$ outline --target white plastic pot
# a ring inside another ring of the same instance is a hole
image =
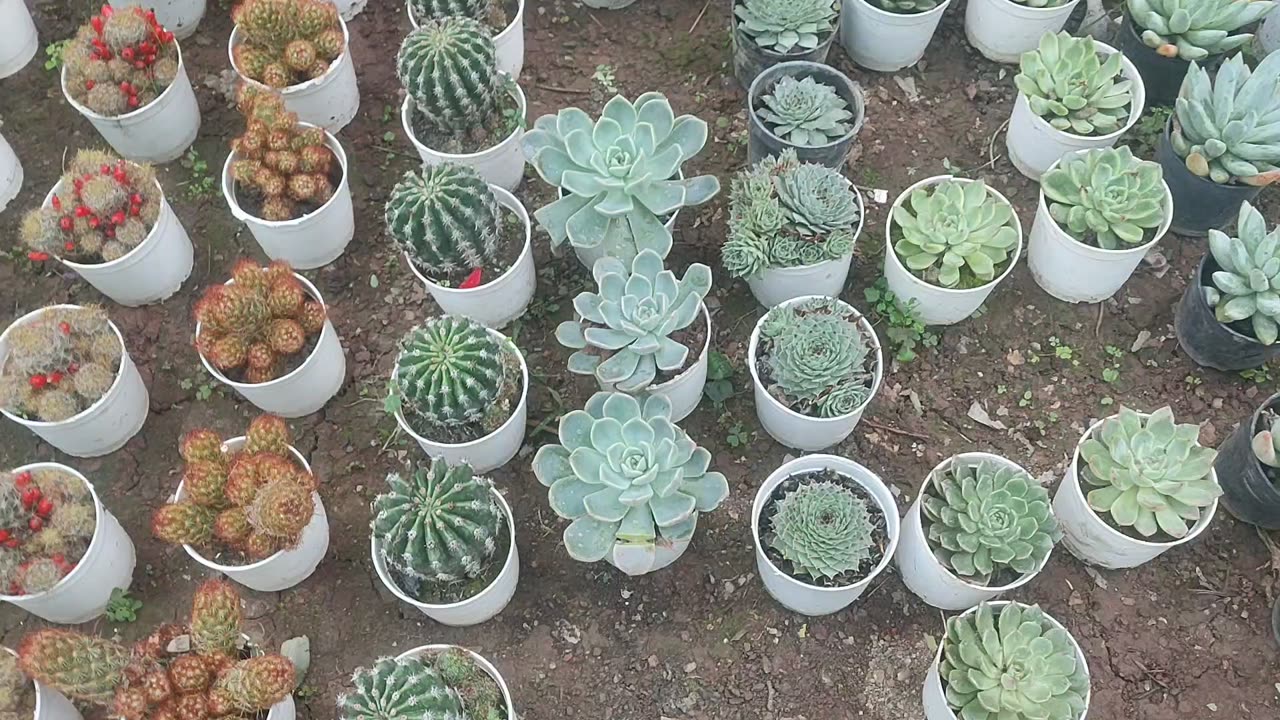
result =
[[[396,659],[401,660],[424,657],[430,653],[435,653],[455,648],[459,649],[466,653],[476,665],[492,678],[499,689],[506,704],[505,715],[509,720],[516,720],[517,714],[512,699],[510,691],[503,677],[494,665],[478,654],[468,649],[457,646],[440,644],[430,644],[414,648],[399,655]]]
[[[1009,276],[1021,255],[1023,240],[1022,226],[1014,208],[1014,218],[1019,239],[1005,270],[990,282],[977,288],[965,289],[949,289],[930,284],[911,273],[902,263],[894,248],[892,207],[886,218],[884,274],[889,288],[904,304],[913,299],[918,301],[917,310],[919,319],[926,325],[950,325],[968,318],[979,308],[999,283]],[[925,179],[911,186],[894,201],[893,209],[905,202],[913,191],[949,180],[965,183],[975,182],[969,179],[952,177],[948,175]],[[988,184],[988,192],[1001,202],[1013,207],[1003,195]]]
[[[404,593],[395,583],[387,571],[385,562],[382,556],[380,538],[373,536],[369,539],[372,562],[379,578],[387,589],[402,601],[418,609],[432,619],[444,625],[459,627],[478,625],[498,615],[507,605],[515,594],[519,578],[519,557],[515,534],[515,526],[510,506],[499,491],[491,489],[506,518],[510,541],[507,556],[499,573],[492,583],[474,596],[457,602],[445,604],[431,604],[421,602]]]
[[[832,455],[816,454],[801,457],[785,463],[770,474],[757,491],[752,509],[751,524],[758,572],[768,592],[781,604],[791,610],[809,616],[826,615],[840,611],[855,601],[888,565],[899,542],[899,521],[897,508],[893,495],[879,476],[862,465],[846,458]],[[868,575],[852,585],[840,587],[820,587],[801,581],[778,568],[766,554],[760,538],[760,517],[776,487],[796,474],[819,470],[832,470],[855,481],[875,499],[884,517],[888,541],[880,561]]]
[[[0,79],[13,75],[22,69],[35,55],[39,47],[38,33],[24,0],[0,0],[0,27],[6,28],[0,38]]]
[[[133,161],[163,164],[181,157],[198,135],[201,119],[198,103],[184,64],[180,45],[175,41],[178,57],[178,71],[171,85],[150,103],[131,112],[113,117],[100,115],[75,100],[67,90],[68,70],[64,64],[61,73],[61,83],[64,96],[69,104],[87,119],[118,155]]]
[[[491,183],[490,187],[500,204],[515,213],[523,225],[525,238],[523,248],[515,263],[500,276],[478,287],[467,289],[450,288],[436,283],[422,274],[406,252],[405,261],[413,273],[423,284],[444,313],[468,317],[490,328],[501,328],[523,315],[536,290],[537,279],[531,240],[532,236],[530,217],[521,202],[507,190]]]
[[[173,33],[179,39],[185,39],[193,35],[206,10],[206,0],[111,0],[110,4],[115,7],[140,6],[145,10],[154,10],[157,22]]]
[[[1218,507],[1218,501],[1201,511],[1201,516],[1185,537],[1171,542],[1150,542],[1130,537],[1111,526],[1089,507],[1078,469],[1080,461],[1080,446],[1099,429],[1103,421],[1099,420],[1081,437],[1053,501],[1053,511],[1064,534],[1062,543],[1072,554],[1085,563],[1111,569],[1133,568],[1146,563],[1170,549],[1190,542],[1207,529]],[[1217,482],[1216,470],[1211,470],[1211,477]]]
[[[20,160],[7,141],[0,134],[0,213],[4,210],[8,205],[20,192],[24,177],[24,172]],[[0,0],[1,3],[8,0]]]
[[[1143,245],[1119,250],[1108,250],[1082,243],[1064,231],[1050,215],[1044,191],[1040,191],[1038,208],[1028,242],[1028,264],[1032,275],[1038,285],[1053,297],[1069,302],[1096,303],[1114,295],[1131,276],[1147,252],[1161,240],[1168,230],[1172,221],[1173,198],[1167,184],[1162,181],[1165,194],[1165,219],[1151,240]]]
[[[495,431],[474,441],[456,444],[435,442],[418,434],[407,422],[399,409],[394,413],[399,426],[414,439],[428,456],[441,459],[452,464],[466,462],[472,466],[474,472],[481,474],[500,468],[514,457],[523,443],[527,420],[527,403],[529,387],[529,372],[523,353],[505,336],[490,328],[490,334],[515,352],[520,362],[523,386],[520,399],[511,416]]]
[[[122,348],[120,364],[114,383],[98,401],[77,415],[59,422],[47,422],[24,419],[0,408],[0,413],[28,429],[63,453],[76,457],[95,457],[109,454],[124,446],[143,427],[149,410],[149,394],[123,342],[123,337],[114,323],[109,323]],[[8,337],[13,327],[35,320],[45,310],[51,308],[74,309],[77,305],[61,304],[30,312],[15,320],[0,336],[0,367],[6,361],[8,352]]]
[[[940,674],[940,665],[942,657],[942,645],[940,642],[937,652],[924,682],[922,700],[926,720],[958,720],[957,716],[951,709],[947,702]],[[1088,666],[1087,659],[1075,638],[1061,623],[1047,613],[1043,616],[1055,627],[1066,631],[1075,651],[1077,660],[1088,675]],[[1088,716],[1088,708],[1091,698],[1091,687],[1084,697],[1085,707],[1078,719],[1085,720]],[[997,617],[999,612],[1010,601],[996,601],[989,603]],[[976,611],[976,607],[965,612],[962,617]]]
[[[104,612],[109,602],[112,591],[117,588],[126,589],[130,587],[136,560],[134,545],[116,518],[104,507],[93,486],[80,472],[61,464],[46,462],[25,465],[14,469],[13,473],[42,470],[57,470],[74,475],[88,487],[94,503],[96,523],[94,534],[85,553],[70,573],[50,589],[38,594],[19,596],[0,595],[0,601],[8,602],[50,622],[62,624],[79,624],[96,618]]]
[[[331,197],[325,204],[303,217],[284,221],[270,221],[259,218],[242,208],[236,196],[236,185],[232,173],[233,162],[238,158],[235,152],[229,154],[223,168],[221,180],[223,194],[233,216],[245,224],[266,255],[273,260],[284,260],[294,268],[303,270],[318,268],[333,262],[341,255],[354,236],[355,228],[353,203],[350,189],[348,160],[342,145],[330,132],[326,131],[326,144],[334,154],[342,170],[342,178]],[[309,123],[298,123],[307,127],[315,127]]]
[[[853,412],[838,417],[826,418],[804,415],[785,406],[768,391],[760,379],[757,368],[757,356],[761,329],[768,312],[758,320],[751,334],[749,345],[748,366],[753,382],[755,406],[758,419],[769,435],[783,445],[804,451],[812,452],[836,445],[848,437],[857,426],[866,408],[874,398],[883,380],[883,355],[879,339],[867,318],[849,305],[835,298],[836,303],[857,316],[859,326],[874,350],[874,380],[866,401]],[[788,306],[804,300],[818,299],[823,296],[811,295],[794,298],[778,305]]]
[[[791,267],[769,267],[756,274],[746,278],[753,295],[762,306],[769,308],[798,297],[810,295],[839,296],[847,280],[852,261],[852,252],[842,257],[824,261],[815,264]]]
[[[672,411],[671,418],[672,422],[678,423],[692,413],[701,400],[707,376],[712,329],[709,313],[705,304],[701,304],[701,316],[707,325],[707,332],[704,344],[694,364],[675,377],[661,384],[651,385],[643,391],[645,395],[658,395],[665,396],[671,404]],[[602,391],[611,392],[617,390],[612,383],[598,382]]]
[[[193,266],[194,250],[190,238],[165,197],[161,187],[161,206],[157,221],[146,238],[126,255],[110,262],[92,264],[75,262],[59,257],[58,261],[74,271],[93,287],[116,303],[132,307],[161,302],[174,294],[189,276]],[[61,188],[59,184],[49,191],[44,201],[44,207],[49,206],[55,193]]]
[[[1036,49],[1042,36],[1047,33],[1056,33],[1061,31],[1079,0],[1072,0],[1066,4],[1054,7],[1034,7],[1009,0],[969,0],[966,12],[965,27],[966,36],[970,44],[989,60],[1005,63],[1019,63],[1022,53]]]
[[[34,687],[35,699],[32,720],[82,720],[82,715],[68,699],[55,689],[45,685],[34,679],[30,679]],[[6,647],[2,649],[16,658],[18,653]]]
[[[345,44],[343,51],[322,76],[291,86],[279,91],[288,110],[297,114],[300,121],[320,126],[332,133],[337,133],[353,120],[358,111],[360,98],[354,61],[351,55],[350,40],[346,21],[339,19]],[[234,48],[241,42],[239,26],[235,26],[228,40],[228,58],[243,82],[265,89],[265,85],[249,78],[235,65]]]
[[[517,9],[514,17],[504,30],[493,36],[497,69],[518,80],[524,63],[525,42],[524,31],[524,22],[525,0],[517,0]],[[407,2],[406,11],[413,28],[417,30],[420,26]]]
[[[368,0],[334,0],[334,3],[338,9],[341,17],[344,21],[350,21],[360,13],[364,9],[367,4]]]
[[[895,559],[904,583],[909,589],[929,605],[945,610],[964,610],[996,598],[1028,583],[1042,570],[1048,559],[1048,554],[1038,568],[1011,583],[1001,586],[985,586],[972,583],[955,574],[940,562],[929,544],[923,524],[923,499],[934,478],[949,470],[955,461],[970,463],[985,462],[1027,473],[1021,466],[1001,456],[983,452],[971,452],[956,455],[941,462],[927,475],[916,499],[908,510],[903,521],[902,534]]]
[[[201,363],[213,377],[236,390],[240,395],[264,412],[287,418],[301,417],[318,411],[338,392],[345,377],[346,369],[345,355],[340,340],[330,320],[326,319],[316,346],[304,362],[288,374],[264,383],[254,384],[232,381],[215,368],[200,354]],[[304,277],[295,274],[311,298],[323,304],[323,297],[311,282]],[[197,321],[195,337],[199,336],[201,324]]]
[[[864,68],[882,72],[894,72],[915,64],[922,58],[951,0],[944,2],[933,9],[922,13],[902,14],[889,12],[872,5],[870,0],[843,0],[843,11],[840,16],[839,42],[853,61]]]
[[[1122,76],[1133,82],[1131,108],[1128,122],[1121,128],[1109,134],[1096,136],[1081,136],[1058,130],[1032,111],[1024,94],[1019,93],[1014,105],[1006,137],[1006,146],[1011,163],[1026,177],[1037,180],[1060,158],[1075,151],[1114,146],[1119,138],[1130,130],[1141,117],[1145,107],[1146,96],[1143,81],[1137,69],[1130,60],[1122,55]],[[1097,52],[1109,54],[1118,52],[1114,47],[1095,41]]]
[[[267,715],[266,720],[296,720],[296,704],[292,695],[288,695],[282,700],[271,707]]]
[[[587,7],[595,9],[604,9],[615,10],[625,8],[635,2],[635,0],[580,0]]]
[[[525,160],[521,144],[524,133],[523,123],[527,117],[527,102],[523,91],[517,83],[511,82],[512,94],[517,100],[519,113],[522,119],[521,126],[514,129],[508,137],[493,147],[475,153],[455,154],[436,151],[423,144],[413,133],[411,118],[415,106],[411,97],[406,96],[402,104],[401,115],[404,132],[413,144],[425,165],[434,166],[449,163],[471,167],[487,182],[513,192],[523,179]]]

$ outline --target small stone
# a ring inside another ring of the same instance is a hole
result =
[[[683,669],[686,674],[693,673],[697,668],[696,662],[691,662],[684,665]]]

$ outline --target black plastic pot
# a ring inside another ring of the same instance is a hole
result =
[[[1243,521],[1268,530],[1280,529],[1280,491],[1264,471],[1264,467],[1252,451],[1251,442],[1253,435],[1261,429],[1261,417],[1264,411],[1280,403],[1280,393],[1269,398],[1244,422],[1237,428],[1220,448],[1214,465],[1219,483],[1223,489],[1222,504],[1234,516]]]
[[[748,142],[749,162],[752,166],[766,157],[778,155],[787,148],[794,149],[800,161],[820,164],[833,169],[840,169],[850,151],[865,120],[865,97],[860,86],[839,71],[827,65],[802,61],[791,61],[772,66],[758,75],[748,91]],[[755,111],[764,104],[763,96],[770,93],[777,82],[785,77],[810,78],[832,87],[848,104],[853,115],[851,128],[847,134],[834,142],[819,146],[799,146],[786,141],[770,131]]]
[[[765,70],[780,63],[794,61],[803,61],[824,64],[839,29],[839,14],[833,21],[833,29],[825,40],[812,50],[782,54],[761,48],[755,41],[740,30],[736,16],[733,20],[732,38],[733,46],[733,63],[735,76],[743,89],[749,89],[757,76]]]
[[[1145,44],[1141,37],[1141,31],[1126,12],[1117,36],[1118,48],[1137,68],[1145,86],[1147,106],[1164,105],[1172,105],[1177,97],[1191,62],[1176,57],[1172,58],[1164,57]]]
[[[1280,356],[1280,343],[1268,346],[1219,322],[1205,297],[1203,286],[1210,283],[1211,274],[1219,269],[1211,254],[1206,253],[1199,266],[1196,274],[1189,282],[1175,313],[1175,331],[1180,345],[1184,352],[1199,365],[1223,371],[1237,371],[1260,367],[1273,358]]]
[[[1177,116],[1169,118],[1164,134],[1158,144],[1156,158],[1162,167],[1164,180],[1169,186],[1174,202],[1171,230],[1180,235],[1202,237],[1211,229],[1220,229],[1227,226],[1237,218],[1243,203],[1254,199],[1264,188],[1242,184],[1221,184],[1194,174],[1187,168],[1185,160],[1177,155],[1171,144],[1170,135]]]

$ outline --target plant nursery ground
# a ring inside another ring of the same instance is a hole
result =
[[[671,568],[637,579],[568,558],[560,543],[561,526],[527,464],[538,446],[553,441],[558,416],[586,401],[593,381],[565,372],[566,353],[551,336],[590,277],[573,258],[551,258],[545,236],[538,237],[539,291],[530,312],[510,329],[528,358],[533,377],[527,442],[518,459],[493,475],[514,506],[522,568],[517,597],[499,617],[479,627],[452,630],[435,624],[383,591],[369,560],[369,504],[388,472],[420,457],[380,402],[400,335],[437,310],[384,235],[381,207],[395,179],[417,161],[399,123],[394,52],[409,27],[402,1],[373,0],[350,27],[361,92],[361,113],[340,135],[349,155],[357,216],[357,238],[337,262],[309,274],[327,300],[348,355],[348,383],[321,413],[290,423],[319,478],[333,533],[329,554],[311,579],[289,592],[247,595],[252,632],[276,643],[301,633],[310,636],[313,663],[299,698],[302,717],[329,718],[353,668],[428,641],[464,644],[493,659],[508,679],[524,720],[655,720],[666,719],[908,720],[921,717],[920,689],[944,620],[887,572],[850,610],[813,620],[786,612],[766,594],[756,575],[748,516],[756,486],[789,455],[757,426],[744,360],[748,335],[760,312],[744,284],[727,281],[718,267],[731,175],[746,163],[744,96],[728,66],[728,1],[641,0],[625,11],[591,11],[569,0],[529,0],[524,84],[532,117],[574,104],[595,111],[614,92],[665,91],[677,113],[695,113],[710,123],[712,139],[690,170],[719,175],[727,191],[705,206],[681,214],[673,257],[677,269],[697,260],[716,268],[718,286],[707,300],[714,319],[714,347],[732,361],[734,395],[719,407],[706,399],[684,425],[730,479],[731,496],[719,511],[705,516],[690,551]],[[980,316],[943,331],[909,363],[895,364],[857,432],[836,450],[883,475],[905,509],[931,466],[953,452],[998,451],[1055,486],[1081,432],[1122,403],[1146,410],[1170,403],[1181,421],[1202,421],[1202,441],[1215,446],[1275,388],[1280,367],[1244,376],[1201,370],[1178,350],[1171,314],[1205,242],[1169,236],[1118,295],[1101,305],[1066,305],[1038,290],[1024,264],[997,289]],[[1156,720],[1280,718],[1280,658],[1269,623],[1279,559],[1255,530],[1220,512],[1209,533],[1135,571],[1094,571],[1058,549],[1045,572],[1015,599],[1042,604],[1071,630],[1088,655],[1094,690],[1090,718]],[[260,251],[226,209],[217,179],[239,121],[228,101],[226,0],[210,0],[208,15],[183,50],[205,121],[189,157],[161,170],[166,192],[197,246],[196,268],[180,294],[157,307],[109,307],[150,389],[151,413],[144,430],[117,454],[71,464],[87,474],[138,545],[133,594],[145,603],[135,624],[96,623],[98,631],[134,638],[154,623],[181,618],[203,570],[181,551],[150,538],[147,518],[178,482],[177,438],[195,426],[235,435],[255,413],[205,373],[192,346],[192,306],[203,286],[223,280],[234,258]],[[918,179],[951,171],[985,179],[1014,202],[1029,230],[1037,192],[1003,157],[1003,126],[1015,98],[1010,69],[984,61],[964,41],[962,4],[950,10],[923,63],[892,76],[859,71],[835,48],[831,62],[864,85],[869,114],[847,172],[868,196],[868,213],[845,300],[871,311],[863,292],[880,277],[886,202]],[[4,131],[27,169],[23,193],[3,218],[0,296],[7,320],[47,303],[99,301],[97,294],[70,274],[31,265],[17,246],[18,215],[42,199],[69,151],[98,142],[92,128],[66,104],[42,57],[2,84]],[[42,43],[69,36],[95,5],[87,0],[34,0]],[[13,424],[0,427],[0,465],[54,459],[55,452]],[[8,605],[0,614],[6,646],[40,622]],[[518,193],[531,209],[549,200],[549,189],[530,171]],[[1273,190],[1267,221],[1280,220]]]

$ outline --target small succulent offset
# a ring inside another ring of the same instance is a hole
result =
[[[0,594],[15,596],[31,596],[48,591],[70,573],[86,552],[96,530],[96,508],[92,495],[83,480],[58,466],[0,474]]]
[[[1151,240],[1171,209],[1166,202],[1166,188],[1161,167],[1158,163],[1136,159],[1127,145],[1117,148],[1096,149],[1063,158],[1057,167],[1042,175],[1041,184],[1052,219],[1076,240],[1108,250],[1121,250],[1141,245]]]
[[[1121,129],[1129,119],[1133,98],[1133,81],[1122,78],[1122,53],[1112,52],[1103,60],[1092,37],[1074,37],[1064,31],[1058,34],[1046,33],[1041,39],[1037,49],[1022,54],[1019,73],[1014,78],[1016,87],[1026,98],[1031,110],[1058,130],[1079,135],[1105,135]]]
[[[639,393],[654,383],[659,371],[676,371],[684,367],[691,351],[698,354],[701,348],[690,348],[671,338],[672,334],[685,329],[701,319],[702,301],[711,288],[712,276],[708,266],[695,263],[687,269],[684,277],[678,280],[673,272],[664,268],[662,259],[653,250],[644,250],[635,256],[629,267],[616,258],[606,257],[596,261],[592,272],[600,292],[583,292],[574,299],[574,309],[581,319],[562,322],[556,329],[556,338],[563,346],[577,350],[569,359],[568,368],[573,373],[594,376],[602,383],[628,393]]]
[[[103,308],[92,306],[69,308],[47,308],[33,319],[10,329],[0,380],[0,407],[15,415],[44,422],[62,422],[86,410],[103,397],[115,383],[124,349]]]
[[[594,122],[583,110],[572,107],[539,118],[523,140],[524,154],[543,180],[563,190],[562,198],[534,212],[539,224],[549,233],[554,249],[568,241],[574,248],[599,250],[628,264],[641,250],[652,250],[665,259],[672,245],[672,234],[664,225],[666,218],[683,207],[703,204],[719,192],[719,182],[713,174],[678,180],[681,165],[695,156],[704,146],[709,132],[705,122],[689,114],[676,118],[664,94],[649,91],[633,102],[617,95],[605,105],[601,117]]]
[[[941,4],[940,0],[873,0],[874,4],[885,11],[898,14],[914,14],[926,12],[935,9]]]
[[[433,718],[444,720],[515,720],[507,717],[504,698],[497,685],[466,652],[458,648],[451,648],[432,657],[422,658],[380,659],[370,668],[359,668],[352,676],[353,691],[339,696],[338,703],[340,720],[427,720]]]
[[[408,420],[416,420],[428,434],[436,430],[445,432],[478,423],[488,424],[492,420],[505,421],[510,414],[502,405],[507,383],[512,382],[505,366],[503,344],[483,326],[467,317],[445,315],[428,321],[410,331],[401,341],[390,401],[391,409],[400,411]]]
[[[1255,186],[1265,186],[1280,178],[1280,93],[1275,92],[1280,77],[1280,54],[1272,53],[1252,70],[1239,53],[1223,63],[1211,81],[1209,71],[1192,61],[1175,104],[1176,121],[1170,136],[1172,147],[1193,174],[1223,184],[1238,182]],[[1273,3],[1251,2],[1256,5],[1269,5]]]
[[[802,482],[773,503],[773,511],[768,520],[767,545],[791,565],[795,575],[804,576],[822,582],[856,581],[854,576],[865,562],[872,558],[873,536],[873,522],[865,501],[841,483],[829,481]]]
[[[987,461],[955,458],[947,469],[934,476],[922,503],[930,547],[943,565],[962,578],[979,585],[988,585],[1005,569],[1021,577],[1034,572],[1044,565],[1055,542],[1062,537],[1051,511],[1048,492],[1020,468]]]
[[[761,105],[754,110],[767,129],[786,142],[799,147],[817,147],[832,144],[851,132],[853,114],[847,101],[831,86],[808,77],[800,79],[786,75],[772,87],[772,93],[763,95]]]
[[[1085,710],[1090,690],[1090,681],[1086,666],[1080,661],[1073,641],[1067,631],[1053,623],[1038,606],[1009,602],[997,613],[991,604],[983,603],[974,610],[947,620],[939,671],[948,704],[958,717],[970,720],[1080,720]]]
[[[294,219],[328,202],[336,190],[330,176],[337,163],[334,153],[328,146],[325,131],[319,127],[299,125],[297,114],[287,111],[279,94],[245,85],[239,90],[238,107],[246,122],[246,131],[230,143],[236,157],[230,168],[238,190],[255,195],[261,202],[260,217],[268,221],[284,221]]]
[[[1183,538],[1189,531],[1188,522],[1194,524],[1222,492],[1212,472],[1216,451],[1198,445],[1199,427],[1193,424],[1175,424],[1172,410],[1166,406],[1145,417],[1123,406],[1117,415],[1107,418],[1081,445],[1080,456],[1086,463],[1080,468],[1083,482],[1095,487],[1087,493],[1088,504],[1096,512],[1109,514],[1112,522],[1120,528],[1132,528],[1145,538],[1162,531],[1173,538]]]
[[[1272,10],[1274,3],[1249,0],[1127,0],[1128,12],[1144,43],[1166,57],[1177,57],[1183,60],[1201,60],[1213,55],[1222,55],[1243,46],[1254,37],[1250,33],[1230,34],[1259,20]]]
[[[839,0],[738,0],[734,5],[737,27],[763,49],[782,54],[810,51],[816,48],[834,31],[840,8]]]
[[[66,74],[64,87],[73,99],[99,115],[114,117],[132,112],[151,103],[170,86],[179,71],[178,51],[173,34],[158,24],[154,13],[133,5],[115,8],[107,3],[88,23],[80,27],[75,37],[64,47],[62,56]]]
[[[1270,468],[1280,468],[1280,414],[1270,410],[1263,413],[1262,419],[1265,427],[1252,437],[1251,446],[1255,457],[1264,465]]]
[[[712,453],[700,447],[672,422],[670,401],[656,394],[642,400],[620,393],[598,392],[589,399],[584,410],[576,410],[562,416],[559,427],[560,444],[542,445],[532,463],[537,480],[549,488],[549,503],[556,515],[573,521],[562,535],[569,556],[581,562],[595,562],[611,556],[624,572],[642,575],[653,568],[659,548],[690,540],[695,530],[699,513],[715,510],[728,495],[728,483],[721,473],[708,471]]]
[[[893,208],[892,218],[901,235],[893,243],[894,250],[907,268],[927,282],[946,288],[979,286],[993,281],[998,271],[1007,263],[1019,240],[1018,220],[1011,206],[991,193],[984,182],[947,179],[937,185],[915,189],[906,200]]]
[[[19,668],[17,658],[9,652],[1,652],[0,657],[0,720],[20,720],[34,716],[36,697],[34,685],[28,677]]]
[[[860,316],[852,308],[831,297],[802,300],[771,309],[761,327],[761,353],[768,376],[767,390],[781,402],[801,414],[826,418],[848,415],[866,403],[870,397],[874,381],[876,355],[859,325]]]
[[[389,234],[417,268],[430,278],[456,283],[477,269],[492,264],[499,254],[499,226],[501,209],[492,190],[472,167],[445,163],[407,172],[392,190],[385,209],[385,218]]]
[[[1264,345],[1273,345],[1280,334],[1280,225],[1268,232],[1263,214],[1246,201],[1242,206],[1236,228],[1237,237],[1231,237],[1216,229],[1209,231],[1209,249],[1214,261],[1220,269],[1211,274],[1212,285],[1204,288],[1208,304],[1214,308],[1216,320],[1224,324],[1248,322],[1254,338]]]
[[[498,72],[495,47],[488,28],[478,21],[463,15],[423,21],[420,27],[405,38],[397,54],[397,74],[418,112],[429,127],[446,134],[463,135],[489,124],[496,112],[510,79]]]
[[[231,13],[242,40],[232,51],[236,68],[247,77],[271,88],[282,89],[321,77],[345,50],[345,39],[336,5],[326,0],[243,0]]]

